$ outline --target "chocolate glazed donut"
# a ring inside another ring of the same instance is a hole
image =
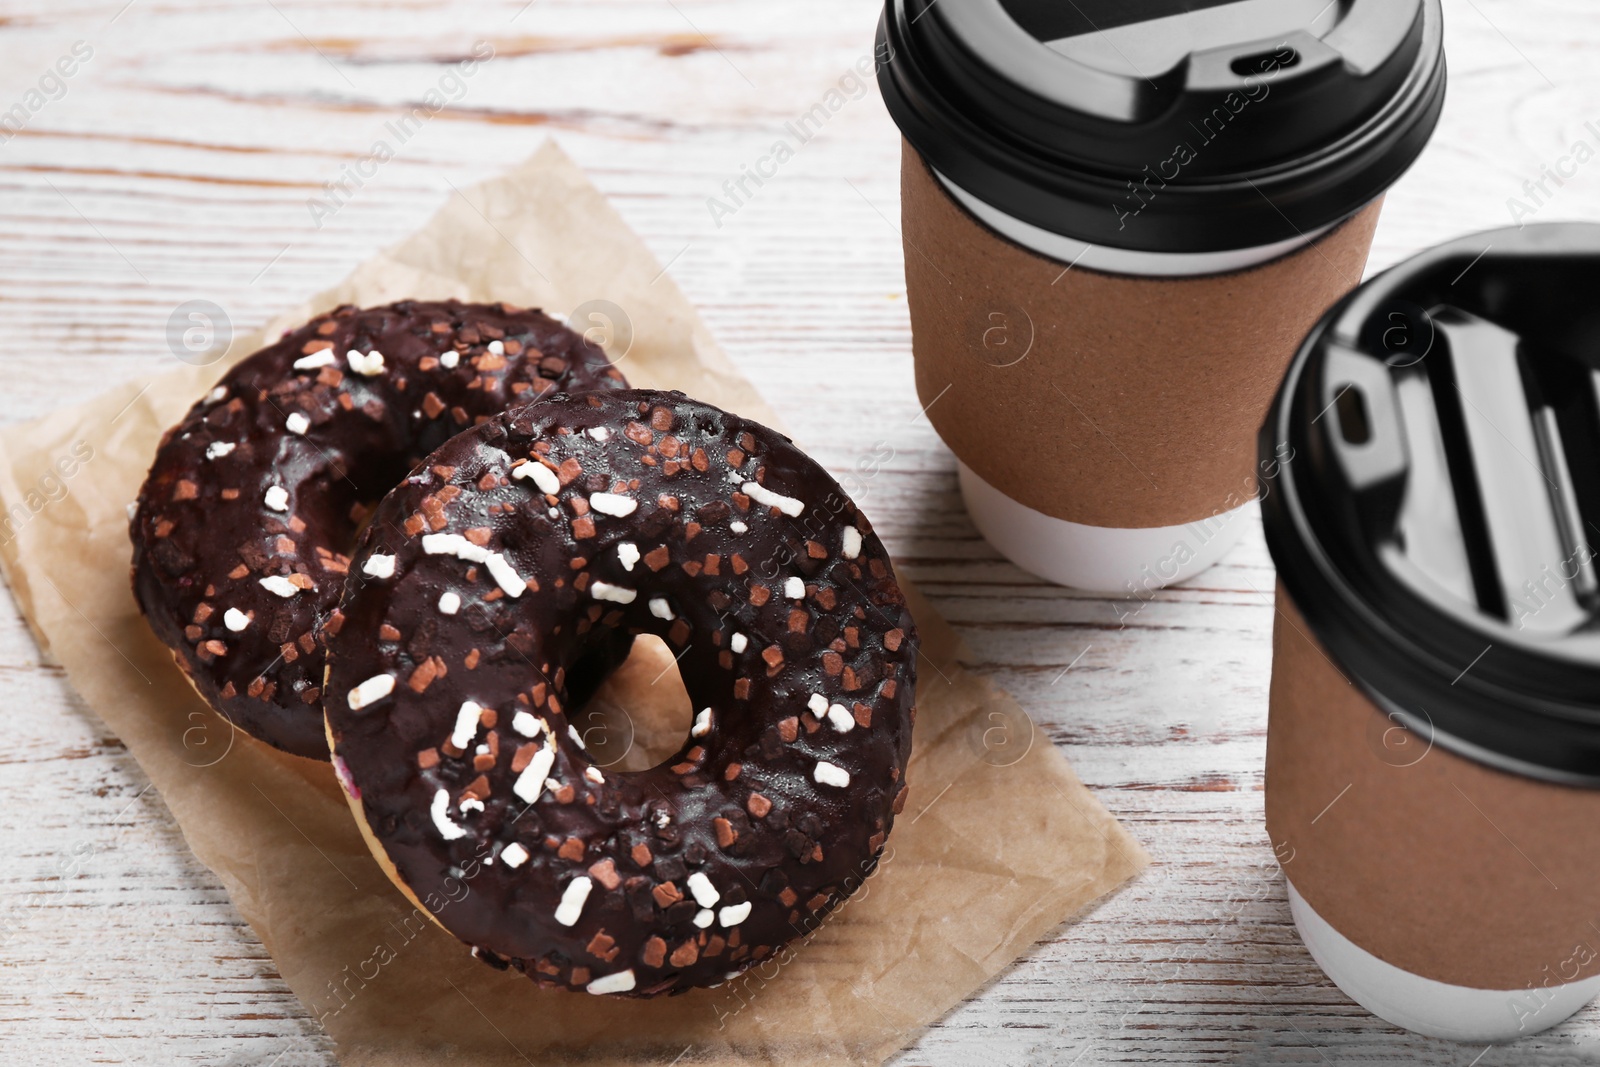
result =
[[[873,868],[907,792],[917,638],[886,552],[865,519],[826,472],[776,432],[676,393],[633,391],[558,397],[510,412],[452,440],[385,498],[354,559],[392,575],[347,589],[329,651],[325,706],[335,766],[376,857],[413,900],[453,900],[435,920],[489,962],[565,988],[642,997],[716,984],[769,955],[849,894]],[[573,673],[616,633],[655,633],[669,643],[696,711],[689,736],[676,754],[652,770],[618,774],[592,765],[571,725]],[[415,520],[435,513],[445,518],[437,530]]]
[[[465,427],[555,391],[627,387],[601,350],[542,313],[503,306],[407,302],[369,310],[340,306],[240,362],[163,439],[131,520],[134,594],[154,630],[207,703],[247,732],[293,754],[327,760],[320,696],[324,655],[317,628],[339,602],[356,533],[378,500],[425,456]],[[440,520],[432,514],[419,518],[424,527]]]

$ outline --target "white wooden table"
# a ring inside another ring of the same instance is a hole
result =
[[[1160,595],[1122,626],[1115,602],[1043,586],[996,557],[960,510],[953,465],[913,397],[898,227],[898,139],[874,88],[851,101],[734,216],[714,220],[706,203],[871,50],[875,0],[543,0],[448,5],[417,0],[6,0],[0,7],[0,111],[24,105],[26,128],[0,145],[0,309],[5,323],[0,418],[20,421],[121,379],[171,366],[167,318],[185,300],[214,300],[242,331],[336,280],[362,258],[417,226],[458,187],[517,162],[552,135],[586,168],[702,309],[716,334],[810,449],[839,474],[884,449],[894,456],[863,487],[865,506],[904,568],[963,632],[978,665],[1014,693],[1158,861],[1138,882],[1052,937],[903,1053],[901,1064],[1301,1063],[1562,1064],[1600,1058],[1600,1006],[1533,1042],[1484,1050],[1416,1039],[1372,1019],[1329,984],[1297,941],[1261,821],[1272,572],[1259,532],[1198,581]],[[13,607],[0,615],[0,1063],[332,1064],[332,1051],[209,872],[196,861],[136,763],[38,651]],[[1581,139],[1600,149],[1600,7],[1591,0],[1446,0],[1452,83],[1446,117],[1428,154],[1389,198],[1373,266],[1466,231],[1509,223],[1508,200]],[[480,39],[495,49],[453,100],[379,167],[366,163],[389,123],[421,101]],[[1600,161],[1557,188],[1537,218],[1600,217]],[[78,40],[91,49],[57,99],[27,93]],[[350,195],[318,220],[307,203],[343,179]]]

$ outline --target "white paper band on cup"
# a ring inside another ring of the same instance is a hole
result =
[[[1049,231],[1006,214],[966,192],[938,171],[934,171],[940,182],[960,204],[986,225],[1012,242],[1041,255],[1066,263],[1103,273],[1156,277],[1190,277],[1235,272],[1270,262],[1313,242],[1334,228],[1338,223],[1330,224],[1311,233],[1269,245],[1239,250],[1204,253],[1157,253],[1128,250],[1090,244]]]
[[[1374,1014],[1395,1025],[1426,1036],[1473,1043],[1502,1042],[1532,1035],[1561,1023],[1600,994],[1600,976],[1565,984],[1513,990],[1488,990],[1452,985],[1409,973],[1364,950],[1338,932],[1301,897],[1291,882],[1287,885],[1291,911],[1300,936],[1316,963],[1343,992]]]
[[[1106,528],[1075,523],[1038,512],[994,488],[958,459],[960,486],[969,515],[988,542],[1019,567],[1057,584],[1092,591],[1138,596],[1185,580],[1209,568],[1240,540],[1248,524],[1239,517],[1250,505],[1224,512],[1206,520],[1177,526],[1135,529]]]

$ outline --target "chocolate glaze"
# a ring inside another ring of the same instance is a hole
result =
[[[246,731],[286,751],[316,759],[328,759],[320,702],[324,655],[317,629],[339,600],[357,530],[377,501],[426,455],[459,431],[519,403],[559,391],[627,387],[600,349],[540,312],[493,305],[407,302],[363,310],[347,306],[318,317],[239,363],[163,438],[130,524],[134,592],[153,629],[210,705]],[[383,365],[364,374],[346,358],[350,352],[383,354]],[[297,591],[285,598],[260,584],[272,576],[297,583]],[[326,351],[328,364],[295,369],[296,362]],[[271,506],[266,493],[274,485],[287,492],[280,508]],[[249,618],[241,631],[228,626],[230,608]]]
[[[918,639],[883,545],[835,480],[779,433],[673,392],[628,391],[555,398],[510,412],[450,441],[387,497],[354,554],[356,566],[375,555],[395,556],[394,577],[348,587],[330,640],[326,711],[340,778],[405,887],[420,901],[452,900],[435,918],[483,958],[548,984],[644,996],[715,984],[770,954],[847,896],[872,870],[906,794]],[[619,634],[657,633],[675,654],[694,709],[711,709],[674,756],[649,771],[616,774],[592,766],[568,725],[573,671]],[[591,887],[571,926],[557,920],[558,907],[580,877]],[[427,542],[413,517],[437,513],[457,540]],[[391,693],[352,707],[352,691],[374,677],[394,680]],[[719,898],[707,909],[695,897],[706,882]],[[446,593],[461,599],[453,616],[439,610]]]

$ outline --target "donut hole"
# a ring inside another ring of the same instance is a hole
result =
[[[625,772],[644,771],[663,763],[683,747],[693,722],[694,710],[673,655],[664,641],[651,633],[637,636],[627,660],[610,676],[591,699],[569,719],[583,739],[590,760],[603,769]]]

